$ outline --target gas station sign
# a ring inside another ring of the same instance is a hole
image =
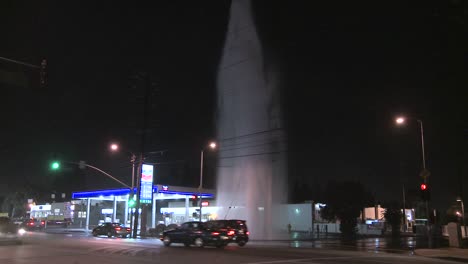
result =
[[[142,164],[142,169],[140,185],[140,203],[147,204],[151,204],[152,202],[153,188],[153,165]]]

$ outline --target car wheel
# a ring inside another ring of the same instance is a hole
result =
[[[184,242],[184,246],[186,247],[190,247],[191,243],[187,242]]]
[[[127,235],[122,235],[122,238],[127,238]]]
[[[218,245],[217,243],[216,248],[223,248],[227,245],[223,243],[219,244]]]
[[[108,238],[111,238],[112,236],[112,232],[108,232],[107,234]]]
[[[195,237],[194,244],[198,247],[202,247],[204,246],[204,242],[202,238],[201,237],[197,237],[196,239]]]
[[[98,235],[96,231],[93,231],[92,234],[94,237],[97,237]]]
[[[241,248],[242,247],[246,245],[246,241],[244,240],[240,240],[239,242],[238,240],[238,244]]]
[[[170,237],[166,235],[165,237],[164,235],[163,242],[164,246],[170,246],[171,242],[171,241]]]

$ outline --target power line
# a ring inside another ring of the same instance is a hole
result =
[[[288,140],[273,140],[275,141],[271,141],[260,143],[255,145],[243,146],[231,148],[224,148],[220,149],[220,152],[224,151],[228,151],[241,149],[252,148],[267,145],[277,143],[281,143]],[[254,143],[252,142],[247,142],[250,143]]]
[[[38,68],[38,69],[42,67],[40,66],[31,64],[15,60],[3,57],[0,57],[0,61],[1,60],[14,63],[33,68]]]
[[[262,134],[271,132],[276,131],[285,130],[282,128],[276,128],[272,129],[261,131],[256,132],[248,134],[246,134],[229,138],[220,139],[220,143],[222,141],[227,141],[237,139],[254,135]]]
[[[283,151],[266,152],[260,153],[249,154],[241,155],[231,156],[223,157],[219,157],[219,159],[228,159],[242,157],[255,156],[268,155],[273,154],[277,154],[289,152],[288,150],[285,150]]]

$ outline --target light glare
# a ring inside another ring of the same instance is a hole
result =
[[[403,124],[405,121],[406,120],[402,117],[398,117],[396,120],[396,123],[399,124]]]
[[[18,234],[20,235],[24,235],[26,232],[27,231],[23,228],[19,228],[21,229],[18,229]]]
[[[215,142],[211,142],[209,146],[211,147],[209,148],[215,149],[217,145],[216,144]]]
[[[113,151],[117,151],[119,147],[118,146],[118,145],[114,143],[115,144],[111,144],[110,149]]]

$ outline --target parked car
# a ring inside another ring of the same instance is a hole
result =
[[[24,234],[25,230],[13,222],[7,217],[0,217],[0,241],[6,241],[4,240],[13,241],[19,241],[20,236]]]
[[[229,243],[237,243],[240,247],[245,246],[249,239],[249,233],[247,225],[245,220],[230,219],[232,220],[212,220],[205,223],[213,228],[221,230],[226,231],[230,238]]]
[[[187,246],[194,245],[198,247],[202,247],[206,245],[215,246],[219,248],[222,248],[227,245],[229,240],[231,239],[227,233],[227,230],[219,230],[214,228],[214,226],[206,225],[206,223],[199,222],[193,221],[195,222],[187,222],[182,224],[181,226],[171,230],[164,231],[160,238],[165,246],[169,246],[173,243],[181,243]]]
[[[131,229],[122,225],[119,223],[113,223],[107,222],[109,223],[103,223],[96,227],[92,230],[92,235],[94,236],[105,235],[109,237],[110,238],[114,236],[115,237],[121,236],[122,238],[126,238],[129,234],[130,236]]]

